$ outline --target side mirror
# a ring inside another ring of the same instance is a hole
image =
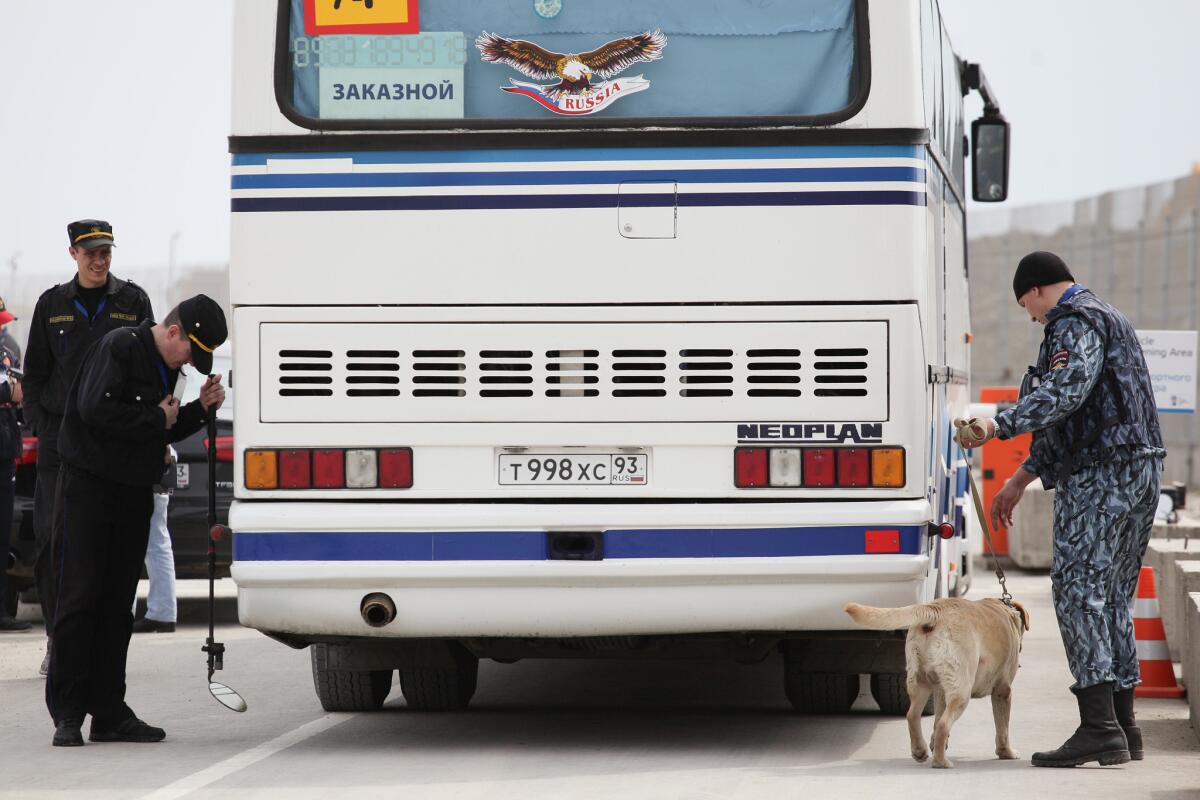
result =
[[[1008,191],[1009,165],[1009,123],[999,114],[987,114],[973,122],[971,127],[972,195],[974,200],[982,202],[1000,202],[1006,200]]]

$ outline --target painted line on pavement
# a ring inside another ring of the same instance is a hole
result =
[[[142,800],[176,800],[273,755],[303,741],[326,731],[356,716],[352,714],[328,714],[244,752],[238,754],[164,786],[144,796]]]

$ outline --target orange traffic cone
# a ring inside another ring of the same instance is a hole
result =
[[[1137,652],[1142,683],[1135,688],[1135,697],[1182,698],[1186,691],[1177,684],[1167,645],[1155,587],[1153,568],[1143,565],[1140,572],[1136,598],[1133,607],[1133,618]]]

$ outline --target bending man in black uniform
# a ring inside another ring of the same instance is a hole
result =
[[[51,562],[52,514],[60,464],[58,437],[68,391],[85,351],[105,334],[114,329],[154,319],[151,304],[143,289],[109,274],[114,242],[111,225],[101,220],[81,220],[68,224],[69,254],[77,264],[77,275],[70,281],[51,288],[41,295],[34,309],[26,352],[23,408],[26,422],[38,437],[37,479],[34,500],[34,526],[37,550],[35,577],[48,638],[53,635],[54,567]],[[50,642],[49,638],[47,658],[43,663],[43,675],[48,666]]]
[[[197,400],[181,408],[170,392],[184,363],[191,363],[204,374],[212,368],[212,351],[227,338],[226,320],[218,304],[199,294],[174,308],[162,323],[144,322],[135,328],[109,332],[85,354],[67,400],[59,444],[63,462],[56,513],[61,515],[61,534],[54,537],[54,563],[59,566],[54,645],[46,688],[47,705],[56,727],[52,744],[59,746],[83,745],[81,727],[85,713],[93,716],[89,736],[92,741],[160,742],[166,732],[142,722],[124,702],[126,657],[132,628],[131,607],[145,554],[153,505],[153,487],[162,478],[165,446],[199,430],[225,399],[219,375],[208,376]]]

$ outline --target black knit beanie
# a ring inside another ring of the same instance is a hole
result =
[[[1049,285],[1064,281],[1074,282],[1074,278],[1061,258],[1053,253],[1045,251],[1035,251],[1022,258],[1018,265],[1013,280],[1013,289],[1017,301],[1032,288]]]

